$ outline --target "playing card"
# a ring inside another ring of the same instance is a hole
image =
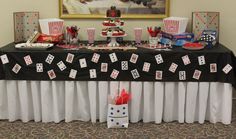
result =
[[[173,62],[169,68],[169,72],[170,71],[173,73],[175,73],[176,69],[177,69],[178,65],[174,63]]]
[[[163,71],[156,71],[156,80],[162,80],[162,77]]]
[[[157,64],[160,64],[164,62],[162,57],[161,54],[159,54],[155,56],[155,58],[157,62]]]
[[[217,64],[216,63],[212,63],[211,65],[210,63],[210,73],[216,73],[217,71]]]
[[[108,70],[108,63],[101,63],[101,72],[107,72]]]
[[[232,66],[229,64],[228,64],[222,69],[225,74],[227,74],[232,70]]]
[[[195,70],[194,75],[193,73],[193,78],[197,80],[199,80],[201,75],[201,71],[199,70]]]
[[[184,71],[179,71],[179,80],[186,80],[186,72]]]
[[[144,62],[143,69],[143,71],[148,72],[149,72],[151,64],[147,62]]]
[[[122,61],[121,64],[121,69],[124,70],[128,70],[128,61]]]
[[[81,69],[82,68],[86,68],[87,67],[87,63],[85,58],[83,58],[79,60],[80,64]]]
[[[90,69],[90,77],[91,79],[96,78],[97,78],[97,76],[96,69]]]
[[[37,63],[36,66],[36,71],[39,72],[43,72],[43,63]]]
[[[55,74],[54,70],[51,70],[47,72],[49,77],[51,80],[55,78],[56,78],[56,74]]]
[[[184,65],[187,65],[191,63],[190,59],[189,59],[188,55],[183,56],[182,58]]]
[[[27,66],[33,63],[31,58],[30,55],[28,55],[24,57],[24,60]]]
[[[131,59],[130,57],[130,62],[135,64],[137,61],[139,56],[136,54],[132,54]]]
[[[115,69],[114,68],[110,76],[110,77],[114,79],[118,79],[117,78],[119,74],[119,71]]]
[[[95,63],[98,63],[100,56],[100,54],[94,53],[91,61]]]
[[[12,69],[13,72],[17,74],[18,74],[19,70],[20,72],[21,66],[19,64],[15,64],[15,65]]]
[[[74,55],[75,54],[68,53],[67,55],[66,62],[71,63],[73,63]]]
[[[2,64],[6,64],[9,63],[9,60],[6,54],[0,56],[1,58]]]
[[[110,53],[112,54],[109,54],[110,59],[113,64],[115,62],[118,61],[118,59],[115,53]]]
[[[49,53],[45,61],[46,62],[49,64],[51,64],[53,62],[54,56],[50,54]]]
[[[135,69],[131,71],[131,73],[134,79],[136,79],[140,77],[139,73],[137,69]]]
[[[205,59],[205,57],[203,56],[199,56],[198,59],[199,65],[205,65],[206,64]]]
[[[65,64],[64,65],[63,61],[61,61],[57,63],[57,65],[61,71],[65,70],[67,68]]]
[[[73,79],[75,79],[77,74],[77,70],[73,69],[71,69],[70,72],[69,77]]]

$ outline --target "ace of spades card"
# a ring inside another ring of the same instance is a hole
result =
[[[189,59],[188,55],[183,56],[182,58],[184,65],[187,65],[191,63],[190,59]]]
[[[155,57],[157,64],[160,64],[164,62],[164,61],[161,54],[156,55]]]
[[[137,69],[135,69],[131,71],[131,73],[134,79],[136,79],[140,77],[139,73]]]
[[[130,57],[130,62],[135,64],[137,61],[139,56],[136,54],[132,54],[131,59]]]
[[[0,56],[1,58],[2,64],[6,64],[9,63],[9,60],[6,54]]]
[[[193,76],[194,79],[199,80],[201,75],[201,71],[199,70],[195,70]]]
[[[115,69],[114,68],[110,76],[110,77],[114,79],[118,79],[117,78],[119,74],[119,71]]]
[[[15,65],[12,69],[12,71],[16,74],[18,74],[19,70],[20,72],[21,66],[19,64],[15,64]]]
[[[101,63],[101,72],[107,72],[108,70],[108,63]]]
[[[70,53],[67,54],[66,62],[71,63],[73,63],[73,60],[75,55]]]
[[[37,63],[36,66],[36,71],[39,72],[43,72],[43,63]]]
[[[24,57],[24,60],[27,66],[33,63],[32,59],[31,59],[30,55],[28,55]]]
[[[55,74],[54,70],[50,70],[46,73],[48,73],[48,75],[51,80],[56,78],[56,74]]]
[[[143,71],[148,72],[149,72],[151,64],[147,62],[144,62],[143,69]]]
[[[98,63],[100,56],[100,54],[94,53],[92,58],[91,61],[95,63]]]

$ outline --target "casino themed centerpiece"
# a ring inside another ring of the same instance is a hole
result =
[[[124,31],[122,27],[124,26],[124,21],[120,19],[121,15],[121,11],[115,8],[117,7],[113,6],[106,12],[106,18],[107,18],[102,24],[107,28],[102,29],[102,33],[101,34],[102,37],[110,37],[111,39],[110,44],[109,42],[108,47],[117,47],[121,45],[117,42],[117,40],[118,37],[123,37],[127,36],[126,32]]]

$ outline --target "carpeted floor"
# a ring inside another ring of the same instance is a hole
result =
[[[47,139],[56,138],[65,139],[69,138],[88,139],[98,138],[99,139],[114,138],[127,139],[125,138],[134,139],[155,139],[159,138],[172,139],[181,139],[185,138],[190,139],[219,139],[223,138],[228,139],[236,139],[236,101],[234,101],[233,112],[233,120],[231,125],[224,125],[220,123],[214,124],[210,124],[208,121],[204,124],[200,124],[196,123],[192,124],[180,124],[176,122],[159,124],[149,123],[148,124],[144,123],[130,124],[128,129],[107,129],[106,123],[99,123],[93,124],[90,122],[86,122],[76,121],[69,123],[61,122],[60,124],[50,123],[37,123],[33,122],[23,123],[19,121],[11,123],[7,121],[0,121],[0,139],[17,138],[27,139],[28,138],[34,138]]]

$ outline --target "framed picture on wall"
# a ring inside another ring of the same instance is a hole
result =
[[[116,6],[116,8],[120,10],[122,15],[122,18],[134,18],[132,19],[139,18],[163,18],[168,17],[169,13],[169,8],[170,0],[59,0],[59,12],[60,18],[104,18],[107,9],[110,9],[111,6]]]

